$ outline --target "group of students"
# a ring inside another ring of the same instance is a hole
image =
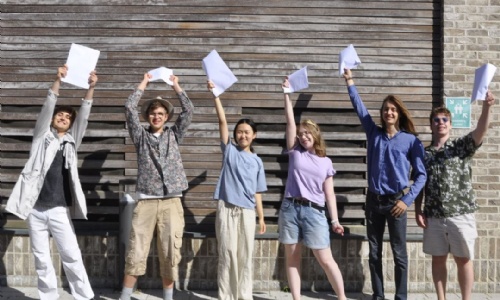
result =
[[[418,225],[424,228],[424,252],[432,255],[432,273],[439,300],[445,299],[447,273],[446,264],[448,253],[454,254],[463,299],[470,299],[473,281],[474,240],[477,236],[474,213],[477,209],[471,182],[471,158],[480,146],[488,127],[494,96],[488,92],[476,129],[464,137],[450,141],[451,113],[445,108],[435,108],[429,117],[433,140],[426,150],[418,138],[409,112],[399,97],[390,95],[385,98],[380,109],[381,126],[377,126],[359,96],[350,70],[344,69],[344,76],[351,101],[367,136],[368,174],[368,188],[365,209],[369,247],[369,265],[374,299],[384,299],[382,260],[383,237],[386,223],[394,259],[395,300],[407,299],[408,260],[406,245],[407,209],[414,201]],[[7,203],[6,209],[23,219],[27,220],[37,275],[40,299],[58,299],[57,281],[50,254],[49,235],[53,237],[59,252],[71,291],[75,299],[92,299],[94,295],[87,276],[72,224],[69,207],[73,208],[73,218],[86,218],[86,204],[78,176],[76,151],[81,143],[88,121],[97,75],[93,71],[89,77],[89,87],[78,113],[71,107],[55,106],[61,81],[67,74],[67,67],[63,66],[59,70],[36,123],[29,159]],[[163,299],[173,299],[173,287],[178,275],[184,225],[184,215],[181,198],[188,185],[179,149],[193,116],[193,104],[173,74],[170,79],[181,106],[181,112],[171,127],[165,125],[174,115],[174,105],[161,97],[145,101],[139,112],[138,104],[152,76],[147,73],[125,103],[126,121],[130,136],[136,148],[138,167],[136,192],[138,200],[133,213],[129,244],[125,260],[125,272],[120,300],[130,300],[139,275],[145,274],[148,254],[155,229],[163,288]],[[330,246],[330,231],[343,236],[344,228],[339,222],[333,178],[336,172],[326,154],[326,147],[319,125],[311,120],[302,120],[296,124],[290,97],[285,92],[286,146],[289,159],[287,182],[279,213],[279,242],[284,244],[288,283],[293,299],[300,299],[302,245],[311,249],[340,300],[346,299],[341,271],[332,254]],[[257,137],[257,126],[251,119],[241,119],[236,123],[231,137],[220,97],[214,97],[214,105],[218,118],[223,165],[213,198],[218,201],[215,224],[219,258],[217,278],[219,299],[252,299],[253,273],[252,258],[257,218],[261,235],[266,231],[261,195],[267,190],[263,161],[253,152],[252,143]],[[147,127],[140,124],[139,113],[148,122]],[[207,87],[211,91],[215,85],[208,80]],[[286,88],[289,84],[286,78],[281,87]]]

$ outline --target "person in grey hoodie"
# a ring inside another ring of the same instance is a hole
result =
[[[71,291],[75,299],[92,299],[94,295],[85,269],[70,215],[70,207],[76,218],[86,218],[87,211],[86,202],[79,179],[77,167],[77,155],[76,151],[80,145],[86,129],[91,108],[94,89],[98,79],[94,70],[89,76],[89,87],[78,113],[71,106],[56,106],[61,81],[67,74],[68,66],[58,67],[57,77],[48,93],[47,98],[38,117],[33,134],[33,139],[29,158],[10,196],[6,206],[6,210],[27,221],[31,244],[31,248],[35,259],[35,266],[38,277],[38,290],[40,299],[45,300],[59,299],[56,274],[51,258],[50,245],[50,235],[56,244]]]

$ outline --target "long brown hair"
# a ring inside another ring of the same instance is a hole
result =
[[[400,129],[408,132],[416,136],[419,134],[416,132],[414,124],[409,111],[406,107],[403,102],[398,96],[394,95],[388,95],[383,101],[382,105],[380,109],[380,116],[382,128],[386,128],[385,122],[383,118],[383,110],[386,103],[389,102],[393,104],[397,107],[398,111],[398,124]]]
[[[313,147],[315,150],[316,155],[320,157],[325,157],[326,155],[326,145],[324,139],[322,138],[321,131],[319,127],[314,121],[307,119],[301,121],[298,128],[297,129],[297,134],[301,126],[308,130],[312,134],[314,141]]]

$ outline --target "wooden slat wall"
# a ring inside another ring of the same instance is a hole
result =
[[[287,158],[282,152],[284,144],[283,98],[280,86],[283,77],[304,66],[309,66],[310,88],[292,96],[298,118],[312,118],[321,125],[328,145],[328,152],[338,172],[335,183],[343,223],[362,224],[363,214],[362,207],[366,185],[366,158],[365,137],[348,99],[344,82],[337,74],[338,53],[349,44],[354,44],[363,63],[354,73],[359,90],[367,106],[377,119],[381,100],[389,93],[401,94],[416,120],[422,139],[428,143],[427,116],[433,102],[439,102],[441,86],[440,28],[441,16],[440,1],[425,0],[403,1],[259,1],[209,0],[147,1],[114,0],[98,1],[4,0],[0,6],[2,14],[1,27],[0,198],[4,205],[28,155],[32,129],[57,67],[64,64],[71,42],[102,50],[97,68],[99,79],[89,126],[79,153],[81,178],[87,197],[90,221],[117,223],[120,184],[133,182],[137,171],[135,151],[125,128],[124,101],[142,78],[142,73],[159,66],[172,67],[196,107],[194,121],[182,146],[182,154],[190,185],[185,195],[187,230],[212,231],[216,204],[211,198],[219,173],[221,156],[218,139],[217,121],[211,95],[206,91],[201,59],[213,49],[217,50],[239,79],[221,98],[232,126],[240,117],[252,117],[260,126],[255,148],[265,164],[269,192],[264,196],[266,216],[270,224],[276,223],[277,211],[286,180]],[[59,103],[77,105],[85,92],[64,84],[61,89]],[[178,102],[165,84],[151,83],[143,99],[161,94],[170,96],[178,109]]]

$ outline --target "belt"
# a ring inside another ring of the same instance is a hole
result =
[[[301,197],[288,197],[284,199],[286,199],[290,201],[295,204],[297,204],[303,206],[307,206],[323,211],[327,209],[323,206],[321,206],[305,198]]]
[[[370,191],[368,191],[369,195],[379,201],[393,201],[401,199],[405,194],[404,191],[402,191],[396,194],[391,194],[379,195],[374,193]]]

